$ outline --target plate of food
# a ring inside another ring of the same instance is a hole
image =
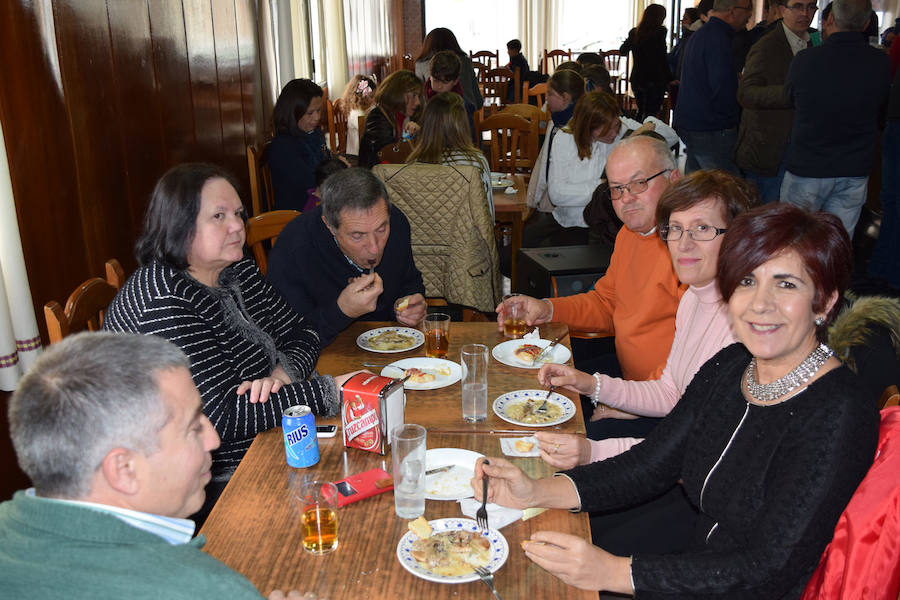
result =
[[[565,422],[574,416],[576,412],[575,404],[566,397],[554,392],[550,396],[547,402],[546,412],[537,412],[547,395],[547,389],[543,390],[520,390],[503,394],[493,402],[493,411],[498,417],[512,424],[533,427],[544,427],[556,425]]]
[[[564,364],[571,356],[571,351],[565,346],[557,343],[550,352],[550,356],[543,360],[538,364],[532,366],[532,361],[550,344],[551,340],[540,339],[534,340],[515,339],[503,342],[493,347],[492,356],[501,363],[518,368],[537,369],[544,363],[553,363]]]
[[[412,390],[431,390],[446,387],[461,380],[461,368],[459,364],[449,360],[425,357],[415,357],[396,361],[384,367],[380,373],[384,377],[401,378],[411,376],[404,382],[404,388]]]
[[[455,448],[437,448],[426,450],[426,474],[425,489],[426,499],[437,500],[458,500],[470,497],[474,495],[471,485],[471,480],[474,476],[475,461],[483,455],[473,451]],[[443,469],[438,472],[428,475],[428,471],[435,471],[439,469]]]
[[[481,566],[494,573],[506,562],[509,552],[508,543],[502,534],[492,529],[482,532],[473,519],[448,518],[426,521],[423,516],[409,523],[409,530],[400,540],[397,547],[397,557],[403,567],[417,577],[439,583],[465,583],[479,580],[479,576],[474,572],[474,567]]]
[[[491,172],[491,179],[492,187],[496,189],[501,189],[513,185],[513,180],[509,178],[508,174],[504,173],[496,172]]]
[[[365,350],[381,353],[397,353],[414,349],[424,344],[424,335],[421,331],[407,327],[397,326],[377,328],[367,331],[359,335],[356,342],[359,347]]]

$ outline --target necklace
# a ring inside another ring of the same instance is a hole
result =
[[[758,403],[769,403],[776,399],[786,395],[808,382],[832,355],[834,351],[824,344],[820,344],[794,369],[782,377],[768,384],[759,384],[756,371],[757,367],[756,358],[752,358],[745,372],[745,378],[748,394]]]

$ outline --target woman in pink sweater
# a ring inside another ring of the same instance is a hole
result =
[[[684,392],[699,367],[721,349],[735,342],[727,312],[715,282],[718,255],[723,234],[734,217],[756,203],[756,192],[743,180],[721,171],[704,170],[693,173],[670,185],[660,198],[657,208],[658,231],[661,237],[667,243],[675,271],[680,281],[689,285],[679,304],[676,316],[676,331],[666,365],[658,378],[646,381],[632,381],[579,371],[567,365],[547,364],[537,374],[542,385],[562,387],[590,397],[596,407],[590,420],[609,418],[662,417],[668,414]],[[613,438],[595,441],[581,436],[541,432],[537,434],[542,458],[554,467],[564,469],[616,456],[642,440],[636,438]]]

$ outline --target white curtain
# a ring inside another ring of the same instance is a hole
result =
[[[559,23],[562,11],[562,0],[535,0],[521,3],[519,11],[519,29],[522,35],[521,40],[529,63],[533,69],[537,70],[539,62],[542,58],[544,49],[550,50],[556,49],[559,42]]]
[[[343,0],[321,0],[324,20],[325,38],[328,42],[326,46],[326,69],[325,69],[330,96],[332,100],[340,97],[348,81],[348,61],[343,4]]]
[[[5,144],[0,123],[0,390],[13,391],[19,379],[39,354],[41,345],[26,272],[16,214]]]
[[[665,4],[665,2],[655,2],[652,0],[631,0],[631,21],[628,28],[629,30],[634,27],[639,23],[645,9],[649,5],[654,3]]]

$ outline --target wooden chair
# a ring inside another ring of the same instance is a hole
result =
[[[478,61],[472,61],[473,68],[478,85],[483,94],[486,75],[489,70],[490,70],[488,66]],[[482,107],[476,107],[476,109],[480,109]]]
[[[393,142],[382,147],[377,153],[380,162],[383,163],[393,164],[404,163],[413,150],[412,144],[408,141],[402,141],[400,142]]]
[[[634,108],[633,98],[630,98],[628,77],[630,62],[630,53],[623,53],[618,50],[611,50],[603,54],[605,65],[610,75],[612,87],[622,109],[626,111]]]
[[[885,389],[880,401],[881,408],[900,405],[900,391],[896,385],[891,385]]]
[[[469,52],[470,58],[473,62],[478,61],[486,65],[488,69],[494,69],[500,67],[499,51],[482,50],[477,52]]]
[[[341,154],[345,154],[347,147],[348,125],[347,115],[342,108],[342,102],[340,98],[328,104],[328,126],[330,147],[332,153]]]
[[[115,259],[111,259],[105,263],[107,279],[96,277],[89,279],[76,288],[68,298],[64,309],[57,301],[50,301],[43,306],[50,344],[57,343],[70,334],[86,330],[97,331],[101,328],[106,309],[125,280],[124,272],[119,262]]]
[[[531,99],[534,98],[536,106],[542,109],[546,104],[547,84],[543,83],[537,84],[533,86],[529,86],[529,82],[525,81],[522,85],[521,103],[531,104]]]
[[[476,126],[478,133],[479,139],[484,139],[484,132],[489,132],[490,147],[489,160],[492,171],[507,173],[512,177],[518,172],[523,172],[529,174],[534,166],[538,152],[538,122],[529,120],[524,117],[514,114],[506,114],[500,112],[478,122]]]
[[[529,104],[516,103],[508,105],[500,111],[503,114],[514,114],[525,118],[531,121],[536,120],[538,123],[538,133],[541,134],[545,133],[548,124],[551,118],[548,112],[537,106]]]
[[[552,71],[555,71],[557,66],[562,63],[572,60],[572,50],[567,50],[557,49],[549,51],[545,49],[543,53],[543,59],[541,63],[542,72],[549,75],[551,71],[550,66],[552,63]]]
[[[259,147],[253,144],[247,146],[247,156],[251,197],[251,215],[255,216],[268,211],[270,207],[274,205],[274,193],[272,185],[271,174],[267,162],[268,141]]]
[[[485,81],[483,85],[483,92],[485,108],[501,108],[507,104],[507,94],[509,85],[517,86],[516,74],[504,67],[502,68],[492,69],[485,74]]]
[[[295,210],[278,210],[260,214],[248,220],[246,227],[246,244],[250,249],[261,271],[265,275],[267,271],[267,253],[285,226],[301,213]]]

